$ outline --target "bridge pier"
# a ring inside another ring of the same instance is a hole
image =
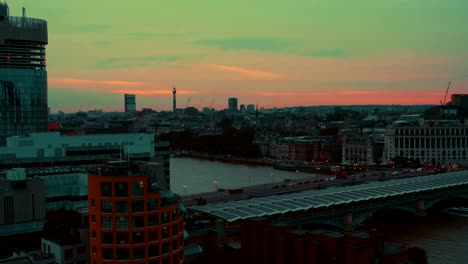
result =
[[[344,215],[344,219],[343,231],[346,233],[350,233],[354,231],[353,220],[352,213],[348,213]]]
[[[418,200],[416,206],[416,215],[421,216],[426,216],[426,212],[425,207],[424,200]]]

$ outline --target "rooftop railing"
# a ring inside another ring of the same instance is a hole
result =
[[[9,17],[4,17],[4,18],[0,23],[7,23],[14,27],[18,28],[33,29],[43,30],[47,30],[47,21],[40,19],[31,18],[27,17],[23,17],[7,16]]]

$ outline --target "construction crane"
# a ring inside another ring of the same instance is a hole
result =
[[[189,97],[186,104],[184,109],[188,107],[190,100],[191,102],[191,97]]]
[[[209,106],[210,111],[211,111],[213,103],[214,103],[215,99],[216,98],[213,98]]]
[[[448,86],[446,90],[443,103],[442,102],[441,100],[441,105],[445,105],[444,106],[446,105],[446,101],[449,90],[451,83],[451,81],[449,81]]]

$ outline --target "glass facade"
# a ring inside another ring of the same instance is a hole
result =
[[[0,68],[0,138],[5,138],[11,135],[21,135],[41,131],[47,131],[48,114],[47,97],[47,72],[43,70],[27,69],[18,69]]]
[[[48,119],[47,76],[46,68],[45,47],[48,43],[47,32],[47,22],[43,20],[25,17],[15,17],[9,16],[7,4],[1,4],[3,12],[0,12],[0,145],[5,144],[6,137],[14,135],[24,135],[33,132],[40,132],[47,131]]]

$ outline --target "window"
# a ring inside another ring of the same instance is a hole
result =
[[[148,226],[156,226],[158,223],[158,216],[156,215],[149,215],[147,216],[148,220]]]
[[[144,181],[136,181],[138,182],[133,182],[131,183],[132,189],[132,197],[140,197],[144,195]]]
[[[171,244],[172,242],[172,251],[174,251],[178,249],[178,245],[176,244],[178,244],[178,240],[172,240]]]
[[[103,232],[102,235],[102,242],[103,244],[107,244],[109,245],[113,244],[113,233],[107,232]]]
[[[102,217],[102,228],[105,229],[113,229],[112,217]]]
[[[119,260],[128,260],[129,258],[129,249],[127,248],[117,248],[116,253],[116,259]]]
[[[96,223],[96,215],[91,215],[91,221],[92,223]]]
[[[120,217],[116,219],[116,225],[117,225],[116,229],[123,230],[127,230],[128,228],[128,218],[126,217]]]
[[[103,259],[109,260],[113,260],[113,249],[111,248],[102,248],[102,255]]]
[[[94,208],[96,207],[96,202],[93,198],[91,201],[91,207]]]
[[[157,200],[148,200],[147,203],[147,210],[150,211],[156,211],[157,209]]]
[[[91,235],[91,236],[94,240],[96,237],[96,231],[94,230],[92,230]],[[44,251],[45,251],[45,250],[44,249]]]
[[[116,213],[128,213],[128,202],[124,201],[126,202],[116,202]]]
[[[169,251],[169,243],[163,243],[162,246],[162,254],[167,254]]]
[[[159,256],[159,248],[156,244],[155,246],[149,246],[148,249],[148,256],[151,257],[155,257]]]
[[[170,223],[169,222],[169,213],[163,213],[162,216],[162,224]]]
[[[165,227],[161,229],[161,231],[162,239],[166,239],[170,237],[170,229],[167,227]]]
[[[157,231],[153,230],[151,231],[149,231],[148,234],[148,241],[149,243],[153,242],[157,242],[158,240],[158,236]]]
[[[96,254],[96,246],[93,245],[92,248],[92,253],[95,254]]]
[[[118,197],[128,197],[128,183],[126,182],[116,182],[115,185],[115,196]]]
[[[132,212],[144,212],[144,201],[142,200],[136,200],[132,201]]]
[[[116,238],[117,244],[119,244],[124,245],[129,243],[129,234],[127,233],[117,233],[116,236],[117,240]]]
[[[179,231],[178,227],[180,226],[178,224],[174,224],[173,226],[172,224],[172,232],[173,234],[177,234]]]
[[[112,197],[112,183],[108,182],[101,182],[101,196],[104,197]]]
[[[133,251],[133,259],[144,259],[145,257],[145,248],[134,248]]]
[[[137,217],[133,217],[133,228],[144,228],[144,216],[135,216]]]
[[[140,232],[133,232],[132,237],[132,243],[135,244],[144,243],[145,241],[144,233]]]
[[[102,208],[101,209],[102,213],[112,213],[112,202],[110,201],[102,201],[101,206]]]

